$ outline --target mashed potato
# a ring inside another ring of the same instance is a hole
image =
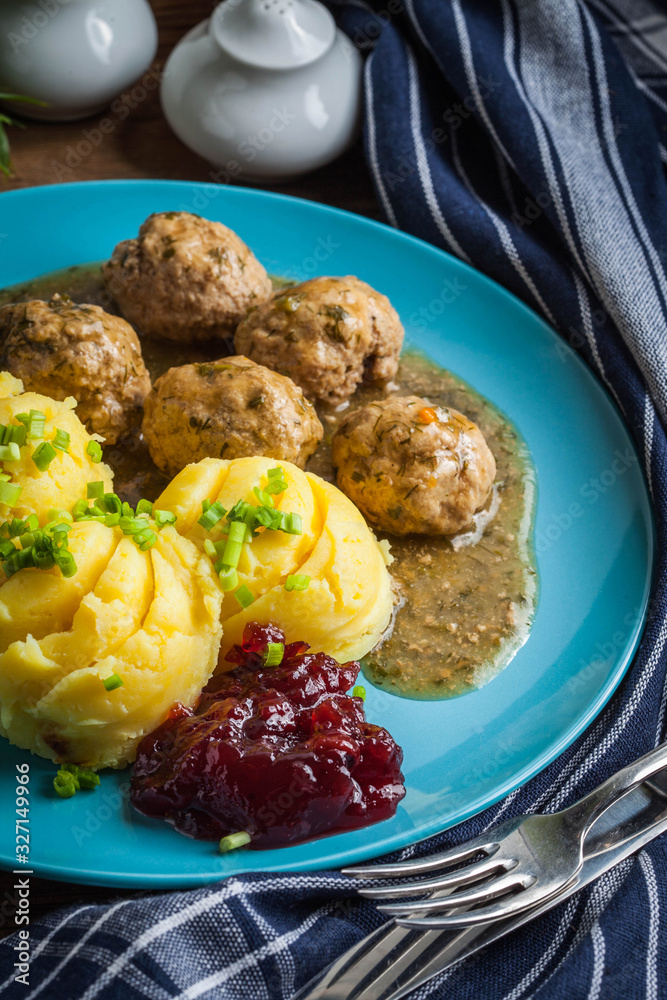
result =
[[[44,438],[29,440],[20,450],[20,459],[0,463],[2,471],[11,476],[11,482],[22,487],[17,504],[11,508],[0,502],[0,520],[15,517],[23,518],[33,513],[44,519],[50,508],[70,509],[75,502],[86,495],[86,484],[90,481],[103,481],[106,492],[112,489],[113,472],[105,463],[94,463],[87,452],[88,442],[104,440],[98,436],[89,434],[75,413],[76,402],[71,396],[61,402],[36,393],[24,392],[22,381],[5,372],[0,374],[0,425],[17,424],[16,415],[36,410],[45,414]],[[68,452],[58,451],[45,471],[39,471],[32,458],[33,451],[45,440],[51,443],[58,429],[67,432],[70,437]]]
[[[336,488],[315,475],[304,472],[288,462],[281,462],[288,489],[274,498],[279,509],[301,515],[303,530],[301,536],[266,530],[244,547],[238,567],[239,586],[245,584],[256,600],[243,610],[232,592],[225,594],[221,609],[224,629],[223,656],[234,643],[240,642],[245,623],[274,621],[285,631],[287,641],[306,640],[316,652],[322,650],[342,661],[360,658],[376,645],[391,618],[392,602],[391,582],[381,548],[356,507]],[[171,510],[179,516],[175,526],[201,547],[206,537],[216,540],[221,534],[216,527],[210,534],[197,524],[203,500],[218,501],[228,510],[240,499],[257,504],[252,487],[267,485],[266,472],[277,462],[257,456],[230,461],[207,459],[182,469],[156,502],[157,507]],[[307,575],[312,579],[306,590],[285,591],[285,582],[289,574]],[[222,659],[220,669],[232,669]]]
[[[216,666],[222,630],[220,623],[221,593],[209,560],[193,543],[168,526],[158,532],[156,544],[145,553],[118,529],[87,521],[77,523],[70,534],[70,549],[75,555],[79,569],[71,579],[63,579],[55,571],[21,570],[3,587],[0,614],[4,649],[0,655],[0,733],[18,746],[55,761],[65,761],[91,767],[121,766],[133,760],[139,740],[159,725],[175,702],[192,706]],[[123,685],[108,691],[102,681],[118,673]]]

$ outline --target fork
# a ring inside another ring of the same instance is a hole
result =
[[[583,863],[583,841],[594,822],[622,796],[667,766],[667,747],[665,743],[621,770],[569,808],[552,814],[520,816],[506,821],[493,830],[452,849],[421,859],[392,864],[363,866],[343,869],[343,874],[359,879],[377,879],[429,875],[463,862],[472,862],[451,873],[387,886],[359,889],[360,895],[373,900],[391,899],[391,903],[377,909],[392,916],[400,926],[451,928],[467,926],[517,914],[551,898],[575,881]],[[430,898],[419,900],[413,897],[426,895]],[[413,901],[394,903],[408,897]]]

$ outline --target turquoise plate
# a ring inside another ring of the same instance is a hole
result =
[[[335,868],[408,845],[476,814],[527,781],[561,753],[601,711],[628,667],[642,632],[651,578],[653,543],[652,514],[637,454],[617,409],[586,367],[549,327],[517,299],[467,265],[426,244],[375,222],[323,206],[262,191],[178,182],[113,181],[34,188],[1,195],[0,286],[23,281],[52,270],[108,257],[117,241],[134,235],[149,212],[183,209],[226,223],[246,240],[270,272],[302,280],[315,274],[357,275],[390,296],[406,327],[409,341],[472,384],[512,418],[529,444],[537,470],[539,494],[535,534],[542,590],[531,636],[509,666],[487,686],[455,700],[436,702],[405,701],[368,686],[367,716],[388,729],[403,748],[407,793],[392,821],[281,850],[218,855],[213,844],[189,841],[163,823],[139,816],[128,804],[129,773],[104,773],[101,789],[56,801],[50,788],[54,766],[2,742],[0,863],[15,869],[15,764],[30,763],[30,866],[38,875],[103,885],[169,887],[196,885],[243,872]]]

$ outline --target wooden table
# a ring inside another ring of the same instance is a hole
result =
[[[26,130],[10,129],[10,137],[15,176],[3,185],[7,189],[62,182],[110,178],[146,178],[179,179],[210,182],[210,166],[184,146],[169,129],[161,113],[157,89],[151,89],[140,102],[127,95],[129,112],[124,119],[111,115],[115,128],[85,156],[78,156],[77,146],[95,127],[96,119],[64,124],[31,122]],[[280,192],[329,204],[377,218],[380,214],[360,142],[337,161],[300,179],[276,187]],[[160,43],[154,69],[158,74],[172,48],[185,31],[209,15],[213,4],[207,0],[151,0],[159,25]],[[94,887],[66,884],[33,877],[31,881],[30,910],[31,921],[58,907],[79,903],[101,903],[133,893]],[[17,877],[0,871],[0,938],[16,930],[14,920],[18,899],[14,885]]]

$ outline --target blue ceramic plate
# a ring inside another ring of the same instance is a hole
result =
[[[366,219],[319,205],[262,191],[176,182],[121,181],[66,185],[24,190],[2,195],[0,226],[0,286],[27,280],[54,269],[108,257],[117,241],[132,236],[150,212],[183,209],[226,223],[245,239],[270,272],[302,280],[315,274],[357,275],[390,296],[406,327],[408,340],[466,380],[514,419],[532,453],[538,473],[537,547],[541,586],[539,606],[530,638],[509,666],[486,687],[451,701],[431,702],[401,700],[368,685],[368,719],[387,727],[404,750],[407,793],[392,821],[285,849],[217,855],[213,844],[188,841],[165,824],[142,817],[128,805],[129,772],[104,773],[101,789],[66,800],[55,800],[51,788],[54,766],[0,741],[0,863],[15,868],[15,763],[30,762],[30,864],[35,873],[54,878],[107,885],[169,887],[195,885],[240,872],[318,869],[356,862],[412,843],[476,814],[534,776],[568,746],[597,715],[621,680],[642,632],[652,570],[653,528],[647,492],[634,446],[614,405],[585,366],[543,321],[506,291],[465,264],[424,243]]]

